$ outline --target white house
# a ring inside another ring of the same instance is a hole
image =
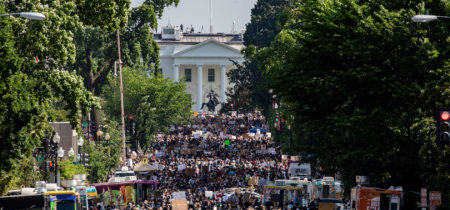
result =
[[[208,93],[212,90],[220,96],[220,102],[226,102],[226,96],[225,94],[229,81],[225,73],[237,67],[229,60],[234,60],[241,64],[244,60],[244,56],[239,51],[244,47],[242,38],[244,30],[240,33],[234,30],[230,34],[218,33],[192,33],[188,27],[187,32],[182,32],[180,28],[169,25],[170,26],[162,27],[162,33],[155,33],[153,38],[157,41],[160,48],[160,70],[166,76],[178,81],[184,77],[187,84],[187,91],[196,103],[191,110],[202,112],[207,112],[206,106],[201,110],[202,103],[210,101],[207,97]],[[222,105],[217,105],[216,112],[220,109]]]

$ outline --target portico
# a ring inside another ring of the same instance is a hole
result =
[[[192,107],[194,111],[202,112],[206,112],[205,108],[201,110],[202,104],[208,102],[207,94],[212,90],[219,95],[221,104],[226,102],[226,91],[230,81],[226,74],[229,70],[237,68],[230,60],[234,60],[241,64],[244,61],[243,56],[238,49],[229,46],[210,38],[209,40],[172,54],[173,64],[171,70],[167,70],[163,69],[163,74],[174,79],[174,81],[180,81],[180,79],[184,78],[187,86],[187,90],[191,95],[196,104]],[[217,110],[221,108],[220,104],[216,109]]]

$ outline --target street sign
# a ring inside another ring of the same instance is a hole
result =
[[[429,191],[429,196],[430,204],[435,206],[439,206],[441,203],[441,192],[437,191],[431,191],[430,193]]]
[[[427,206],[427,189],[425,188],[421,188],[421,206],[422,208],[426,208]]]

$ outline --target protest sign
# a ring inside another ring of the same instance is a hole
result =
[[[185,200],[172,200],[171,202],[172,206],[172,210],[188,210],[188,207],[187,200],[183,199]]]
[[[186,168],[185,170],[185,174],[191,176],[195,175],[194,174],[194,169],[192,168]]]
[[[186,165],[184,164],[180,164],[182,165],[178,165],[178,171],[181,171],[186,169]]]
[[[267,137],[271,137],[271,133],[270,132],[266,132],[266,135]]]
[[[268,148],[268,153],[272,154],[276,154],[275,148]]]
[[[173,192],[173,196],[172,200],[186,200],[186,193],[185,191],[181,191],[179,192]]]
[[[205,197],[212,197],[213,195],[213,191],[205,191]]]

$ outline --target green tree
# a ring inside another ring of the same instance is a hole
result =
[[[219,113],[227,113],[233,110],[238,112],[236,113],[246,114],[254,111],[256,107],[250,97],[248,97],[251,93],[250,87],[254,85],[251,84],[252,78],[250,72],[245,69],[244,66],[240,65],[236,62],[232,62],[237,66],[237,69],[233,69],[227,72],[227,76],[232,79],[230,83],[234,86],[228,88],[226,93],[227,101],[222,107],[219,111]],[[233,107],[230,105],[233,104]]]
[[[43,174],[39,170],[39,165],[43,162],[37,162],[35,158],[30,156],[22,160],[15,168],[11,170],[0,178],[0,195],[5,196],[9,190],[16,190],[21,189],[22,186],[26,186],[29,187],[33,186],[35,181],[42,180]]]
[[[53,121],[54,117],[50,105],[59,100],[65,104],[64,109],[68,114],[67,118],[74,128],[78,128],[78,122],[82,114],[86,114],[91,107],[99,107],[98,100],[85,90],[82,79],[74,74],[56,69],[57,65],[64,65],[68,62],[73,62],[75,57],[75,48],[72,42],[74,31],[83,24],[89,24],[93,26],[102,26],[108,29],[118,28],[125,25],[127,17],[118,15],[128,8],[129,1],[118,0],[112,1],[95,0],[88,3],[72,0],[65,1],[53,0],[31,0],[27,1],[1,1],[0,6],[1,13],[14,13],[28,11],[41,12],[47,17],[41,21],[34,21],[15,16],[5,17],[0,18],[0,51],[2,64],[0,74],[0,134],[2,140],[0,144],[0,177],[4,177],[13,170],[17,168],[22,160],[30,157],[32,149],[41,143],[41,139],[49,128],[48,122]],[[91,15],[91,3],[101,5],[96,12],[102,15]],[[2,186],[2,190],[9,188],[8,184]],[[39,59],[39,63],[34,63],[35,58]],[[108,14],[108,19],[102,16]],[[116,12],[111,14],[111,10]]]
[[[60,162],[58,162],[58,167],[62,168],[61,169],[61,180],[70,179],[72,179],[72,176],[76,174],[85,174],[88,176],[89,174],[87,169],[84,165],[78,164],[73,164],[73,157],[72,157],[68,159]]]
[[[159,131],[167,131],[169,126],[174,123],[181,124],[185,123],[191,114],[191,108],[193,104],[191,95],[185,92],[186,90],[186,86],[185,82],[174,82],[173,80],[158,74],[159,75],[154,76],[149,79],[149,87],[142,98],[141,102],[138,107],[136,115],[139,126],[137,138],[140,142],[143,148],[147,149],[153,139],[154,141],[154,136]]]
[[[118,53],[117,33],[100,26],[97,27],[88,25],[76,31],[74,37],[74,41],[76,48],[76,61],[66,67],[71,70],[76,71],[85,78],[85,87],[94,95],[100,95],[101,90],[96,92],[102,85],[106,83],[106,77],[110,74],[114,67],[114,63],[119,60]],[[163,9],[167,6],[173,4],[178,5],[179,0],[145,0],[142,5],[128,11],[127,18],[128,22],[125,27],[120,30],[121,58],[125,66],[141,65],[141,59],[143,64],[148,69],[152,65],[159,67],[159,48],[157,43],[153,39],[153,35],[151,29],[157,27],[157,17],[162,15]],[[98,114],[94,106],[91,112],[91,120],[94,122],[98,130],[99,122]]]
[[[103,136],[108,133],[110,137],[110,141],[106,141],[103,137],[99,137],[100,143],[94,144],[83,144],[83,151],[86,151],[89,155],[89,164],[88,168],[90,177],[93,183],[99,183],[106,180],[108,175],[112,170],[119,166],[122,155],[122,146],[121,129],[116,121],[107,121],[106,126],[105,133]]]
[[[411,22],[411,17],[416,14],[425,13],[425,8],[429,8],[437,14],[444,14],[450,8],[441,1],[426,2],[382,1],[359,1],[355,0],[323,1],[303,0],[298,9],[290,10],[280,18],[280,25],[284,28],[272,43],[271,47],[259,50],[250,47],[245,51],[249,55],[256,51],[255,56],[264,75],[273,82],[271,86],[278,97],[289,103],[299,124],[308,132],[315,134],[314,139],[317,145],[304,147],[308,154],[316,154],[325,173],[340,171],[347,190],[355,184],[355,175],[369,175],[373,185],[383,187],[394,185],[403,185],[404,189],[419,190],[425,174],[437,174],[427,179],[433,180],[447,176],[448,171],[441,168],[443,158],[448,151],[448,147],[437,147],[431,143],[433,139],[432,119],[436,107],[449,105],[449,75],[447,47],[448,23],[439,22],[422,25]],[[433,186],[448,191],[448,185]]]
[[[246,59],[242,65],[235,63],[238,68],[227,76],[236,82],[233,89],[228,94],[230,101],[243,101],[247,104],[246,109],[255,108],[261,109],[264,115],[268,115],[271,104],[271,97],[266,86],[271,83],[266,78],[262,76],[261,71],[258,67],[258,63],[255,59],[245,56]],[[254,47],[257,49],[261,49],[269,46],[281,29],[276,25],[281,12],[287,8],[293,8],[295,4],[299,0],[258,0],[255,6],[252,10],[251,17],[251,22],[246,25],[246,31],[244,34],[244,45],[247,47]],[[243,97],[247,98],[246,101]],[[228,106],[223,107],[227,108]]]
[[[191,96],[185,92],[186,88],[185,82],[176,82],[159,74],[149,77],[150,72],[142,68],[134,68],[124,67],[122,73],[124,89],[124,112],[134,116],[134,120],[138,123],[138,135],[133,138],[139,140],[142,147],[148,146],[150,141],[158,130],[165,130],[165,127],[173,123],[181,123],[189,116],[191,108],[193,104]],[[119,77],[109,78],[108,85],[105,86],[105,90],[102,95],[106,100],[103,106],[108,116],[115,119],[121,119],[119,84]]]

